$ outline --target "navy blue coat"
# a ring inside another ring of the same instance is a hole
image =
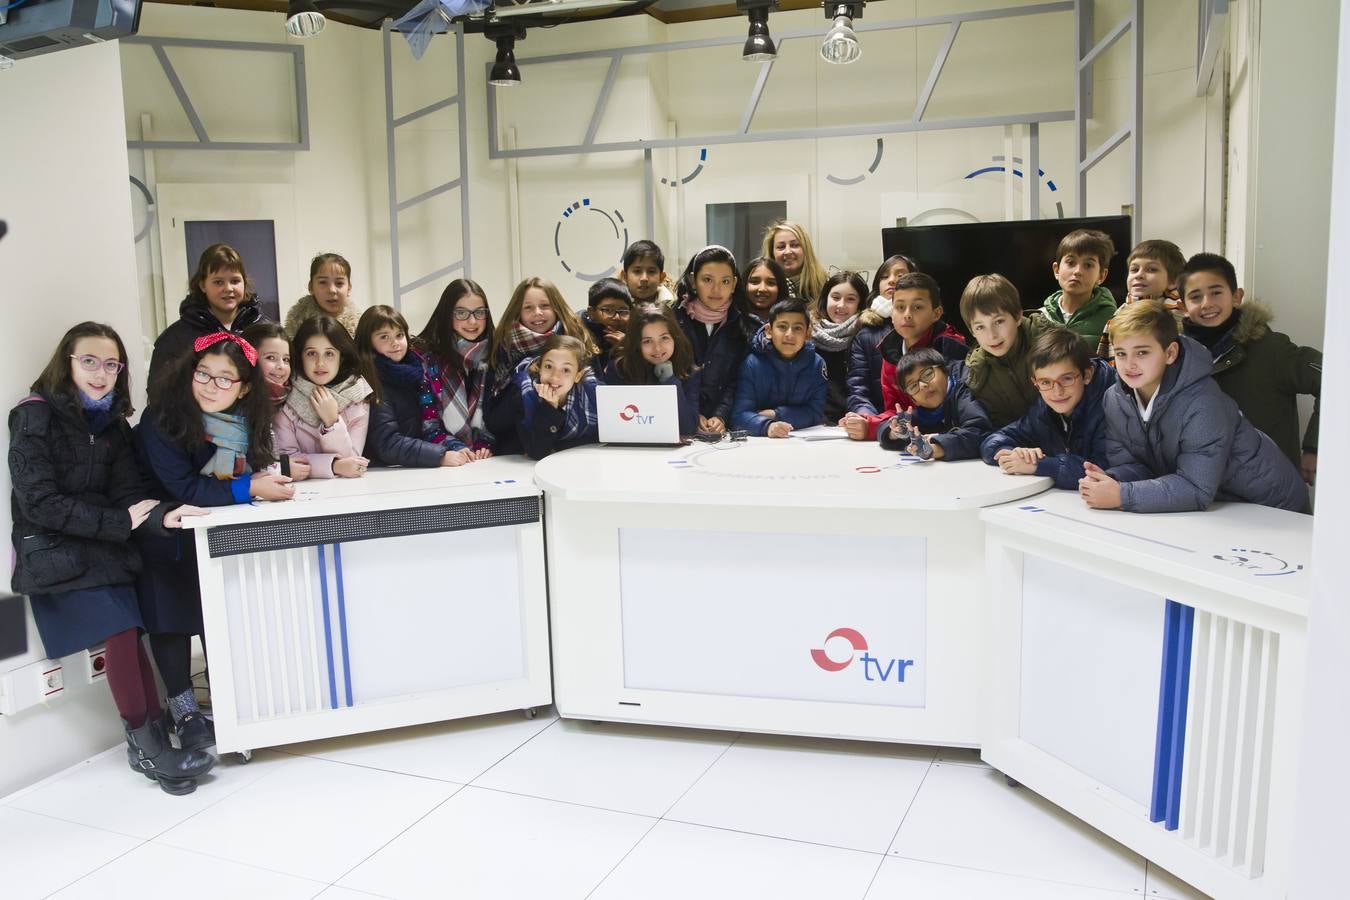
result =
[[[824,362],[816,352],[812,343],[808,341],[800,352],[790,360],[779,356],[765,333],[759,332],[751,340],[751,351],[742,364],[736,389],[732,420],[733,426],[759,436],[766,436],[769,425],[775,421],[787,421],[797,430],[821,424],[828,390],[828,385]],[[759,410],[775,409],[776,418],[761,416]]]
[[[493,415],[497,425],[488,424],[496,439],[495,451],[497,455],[522,454],[539,461],[554,452],[598,442],[598,427],[592,426],[577,437],[569,440],[560,440],[558,436],[565,422],[565,410],[556,408],[532,395],[527,403],[514,378],[498,394],[493,406]],[[565,406],[572,403],[576,392],[585,391],[592,409],[596,408],[595,388],[597,383],[593,375],[587,374],[570,392]]]
[[[198,337],[227,329],[211,313],[206,301],[189,294],[180,304],[180,319],[170,325],[159,335],[154,344],[149,370],[151,380],[174,360],[189,351]],[[235,318],[228,330],[237,334],[259,321],[266,321],[259,301],[255,295],[250,295],[237,306]]]
[[[952,362],[947,367],[948,389],[941,408],[943,417],[932,440],[943,449],[943,459],[952,461],[979,457],[980,443],[992,428],[988,415],[966,384],[964,363]],[[898,442],[891,439],[889,422],[878,428],[878,439],[882,449],[903,451],[909,444],[907,437]],[[927,425],[920,430],[929,433]]]
[[[1046,455],[1037,464],[1035,475],[1053,478],[1058,489],[1075,490],[1084,474],[1084,460],[1090,461],[1103,468],[1107,467],[1105,410],[1103,403],[1105,392],[1118,381],[1115,370],[1103,360],[1095,359],[1093,379],[1085,385],[1084,395],[1067,420],[1049,407],[1043,397],[1039,397],[1026,415],[988,436],[981,445],[981,455],[986,463],[996,465],[995,456],[1000,450],[1021,447],[1038,447]]]
[[[369,404],[369,419],[365,453],[373,465],[382,466],[423,467],[427,468],[441,466],[445,451],[463,449],[465,444],[453,438],[443,445],[431,443],[422,438],[421,386],[400,384],[389,378],[381,379],[380,402]]]
[[[730,421],[736,392],[736,383],[741,364],[750,349],[745,329],[756,327],[757,320],[747,319],[733,306],[728,313],[728,318],[709,334],[705,325],[690,318],[683,306],[676,306],[674,310],[677,320],[693,346],[695,362],[702,370],[700,393],[699,414],[707,418],[718,417],[725,423]]]
[[[688,376],[682,379],[671,376],[669,380],[658,382],[654,378],[646,384],[672,384],[677,386],[677,405],[679,425],[679,432],[683,437],[698,433],[699,403],[701,380],[701,371],[695,367]],[[600,382],[609,385],[624,385],[629,383],[619,371],[615,360],[611,358],[602,373],[598,373]]]

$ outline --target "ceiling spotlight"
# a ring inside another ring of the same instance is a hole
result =
[[[776,7],[776,0],[737,0],[737,9],[746,12],[749,22],[748,36],[744,45],[742,59],[749,62],[764,62],[776,59],[777,51],[775,44],[771,37],[767,23],[770,9]]]
[[[325,18],[317,9],[312,0],[289,0],[285,28],[287,33],[295,37],[304,38],[315,36],[324,29],[326,22]]]
[[[514,46],[517,40],[524,39],[525,33],[523,28],[509,26],[502,28],[490,28],[485,30],[485,36],[494,41],[497,48],[495,59],[489,74],[488,84],[502,88],[521,84],[521,75],[514,56]]]
[[[849,64],[858,60],[862,54],[861,44],[853,28],[853,18],[861,18],[863,2],[835,3],[826,0],[824,6],[826,17],[833,19],[833,25],[827,33],[821,47],[821,56],[827,62],[834,64]]]

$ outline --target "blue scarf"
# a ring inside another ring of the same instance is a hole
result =
[[[401,361],[395,362],[382,354],[375,354],[374,358],[375,368],[382,385],[389,385],[420,392],[425,374],[421,357],[414,351],[409,348]]]
[[[915,422],[923,433],[931,433],[940,430],[946,417],[945,399],[943,405],[935,409],[929,409],[915,404],[913,417]]]
[[[247,459],[249,440],[248,423],[244,416],[226,413],[211,413],[203,412],[203,422],[207,442],[215,446],[215,453],[200,469],[201,474],[215,477],[222,480],[229,480],[252,473]]]
[[[102,398],[97,400],[90,397],[82,391],[76,390],[80,401],[84,417],[91,434],[97,435],[103,432],[113,421],[112,407],[116,395],[116,391],[111,391]]]
[[[581,437],[587,430],[594,432],[597,428],[596,411],[593,404],[596,380],[588,370],[586,375],[575,383],[565,399],[563,407],[564,424],[559,435],[560,442]],[[514,376],[521,393],[524,410],[524,425],[528,427],[538,406],[543,403],[535,391],[533,378],[527,369],[534,360],[523,360],[516,369]]]

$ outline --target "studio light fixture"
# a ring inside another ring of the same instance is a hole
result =
[[[834,64],[849,64],[857,61],[862,56],[862,48],[857,35],[853,28],[853,20],[861,17],[865,0],[843,3],[826,0],[823,4],[826,17],[833,20],[833,25],[827,33],[821,47],[821,56],[827,62]]]
[[[777,7],[777,0],[737,0],[737,11],[745,12],[749,20],[748,36],[744,45],[742,59],[748,62],[764,62],[776,59],[777,49],[771,37],[767,23],[770,10]]]
[[[285,28],[287,33],[295,37],[304,38],[315,36],[323,30],[327,20],[317,9],[312,0],[289,0]]]
[[[526,29],[514,26],[490,26],[484,30],[484,35],[495,42],[497,50],[495,60],[490,72],[488,81],[490,85],[501,87],[515,86],[521,83],[521,75],[514,56],[514,47],[517,40],[524,40]]]

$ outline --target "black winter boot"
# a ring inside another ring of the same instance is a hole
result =
[[[128,762],[132,769],[159,783],[162,790],[173,795],[182,795],[194,792],[197,786],[196,778],[208,772],[216,762],[215,757],[202,751],[178,750],[172,747],[159,717],[151,717],[140,728],[132,729],[125,724]]]
[[[185,751],[191,750],[204,751],[215,745],[216,741],[213,723],[199,711],[190,713],[176,723],[175,729],[180,748]]]

